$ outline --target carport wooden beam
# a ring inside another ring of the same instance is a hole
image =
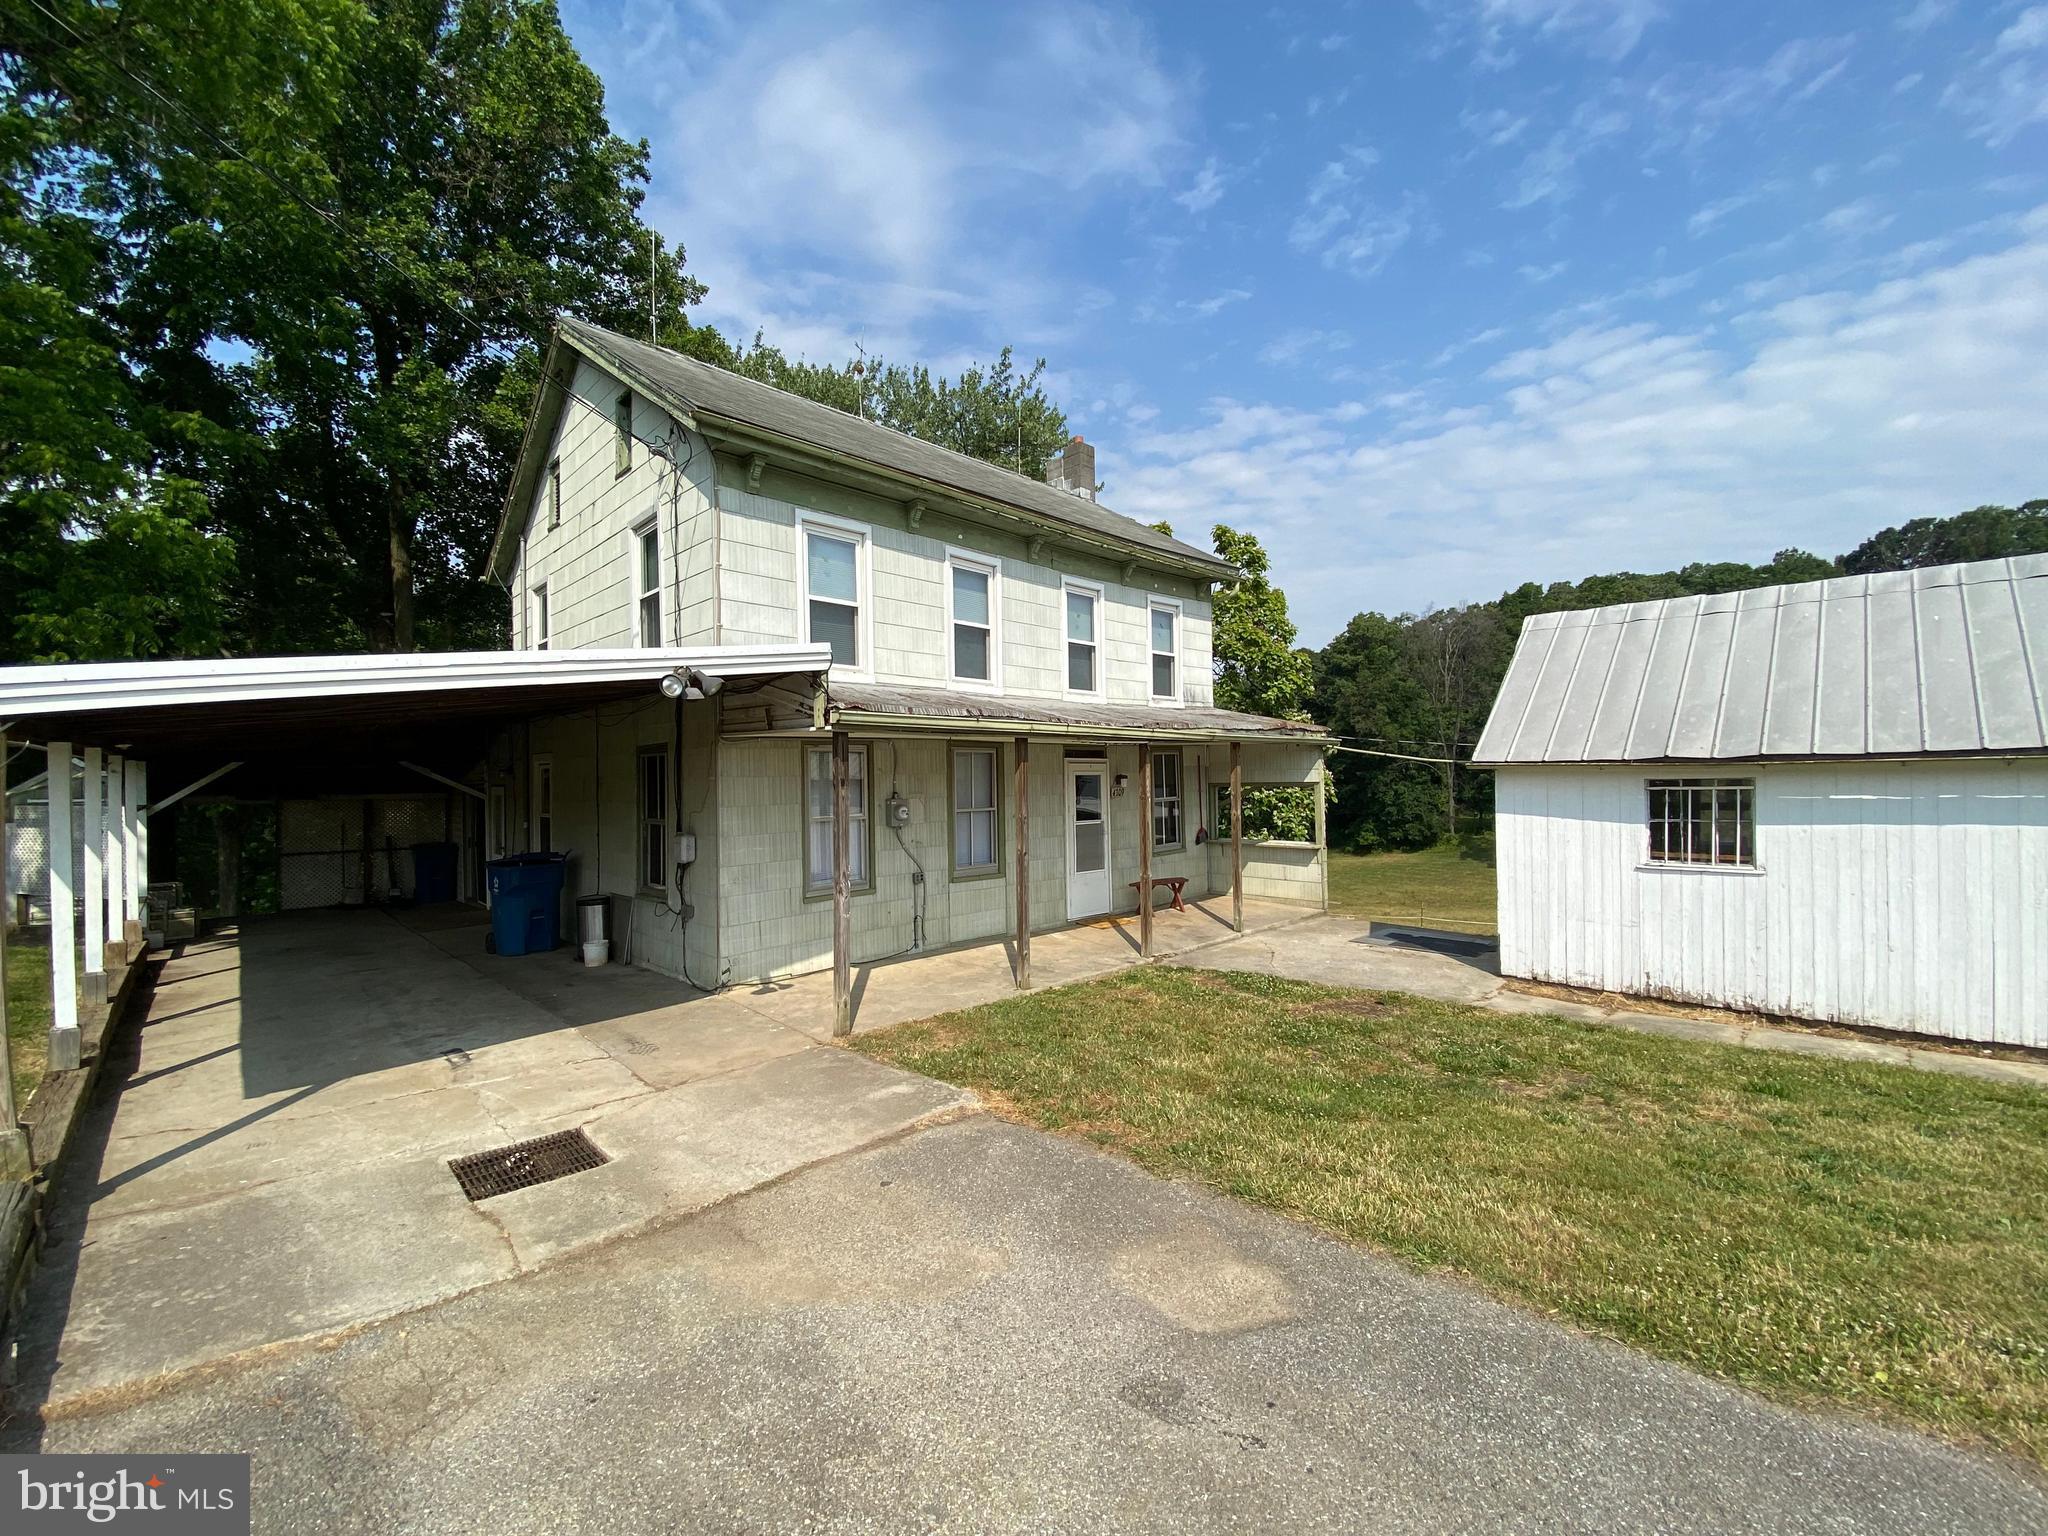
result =
[[[1031,937],[1029,887],[1030,879],[1028,816],[1029,796],[1029,737],[1019,736],[1014,739],[1015,859],[1016,909],[1015,917],[1016,983],[1020,991],[1030,988]]]
[[[848,732],[835,730],[832,739],[833,842],[833,885],[832,889],[834,1037],[843,1037],[851,1034],[850,966],[849,775],[850,749]]]

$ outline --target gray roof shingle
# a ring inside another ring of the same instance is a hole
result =
[[[1474,756],[1478,764],[1754,760],[2044,751],[2048,742],[2048,554],[1529,616]]]
[[[1211,552],[1183,542],[1081,496],[700,361],[572,318],[559,321],[559,333],[580,351],[684,405],[694,417],[721,419],[1001,504],[1076,530],[1204,567],[1219,579],[1234,575],[1233,568]]]

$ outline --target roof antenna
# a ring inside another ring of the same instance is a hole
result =
[[[658,346],[658,325],[656,303],[656,284],[658,276],[657,234],[650,226],[650,343]]]
[[[865,420],[865,392],[866,356],[862,339],[857,339],[856,344],[857,359],[852,365],[850,370],[855,379],[857,398],[857,414],[861,419]]]

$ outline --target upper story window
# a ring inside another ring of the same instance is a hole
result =
[[[533,648],[539,650],[549,650],[551,635],[549,593],[545,584],[539,584],[532,591]]]
[[[1653,863],[1755,867],[1754,779],[1700,779],[1647,780],[1648,804],[1649,859]]]
[[[996,563],[957,552],[949,554],[948,589],[950,648],[950,676],[955,683],[995,688],[998,681],[997,611],[999,600],[999,575]]]
[[[660,582],[660,562],[658,524],[650,523],[636,531],[636,580],[639,645],[648,648],[660,647],[662,641]]]
[[[547,479],[547,525],[550,530],[557,529],[561,526],[561,470],[559,458],[550,462]]]
[[[1153,699],[1179,701],[1178,664],[1181,611],[1178,602],[1155,598],[1150,602],[1149,613],[1151,695]]]
[[[806,641],[830,645],[833,664],[863,671],[868,667],[867,543],[865,531],[858,526],[807,514],[800,525],[803,539],[802,592]]]
[[[630,390],[622,390],[617,399],[614,412],[615,444],[615,475],[625,476],[632,469],[633,396]]]
[[[1066,674],[1067,690],[1072,693],[1095,695],[1101,692],[1099,632],[1100,628],[1102,596],[1101,588],[1069,580],[1065,588]]]

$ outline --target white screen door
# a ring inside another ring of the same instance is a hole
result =
[[[1112,906],[1106,764],[1101,762],[1068,762],[1067,771],[1068,917],[1075,919],[1106,913]]]

